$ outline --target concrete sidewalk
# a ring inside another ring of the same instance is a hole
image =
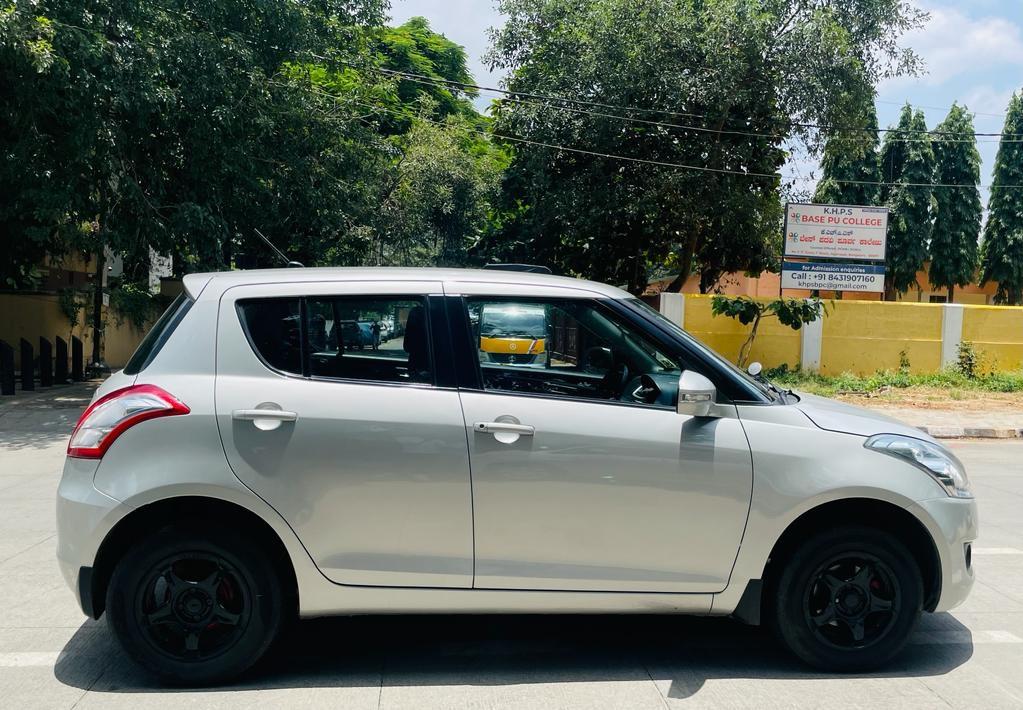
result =
[[[879,405],[868,408],[897,419],[918,428],[936,438],[991,438],[1002,439],[1023,438],[1023,411],[958,411],[923,408],[897,407]]]
[[[101,381],[95,380],[68,385],[56,386],[29,392],[18,391],[16,395],[0,397],[0,443],[12,449],[43,448],[69,437],[79,417],[89,402]]]

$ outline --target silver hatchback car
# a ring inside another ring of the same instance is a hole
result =
[[[977,510],[963,466],[951,452],[917,430],[867,411],[801,393],[784,392],[741,372],[635,298],[613,287],[579,280],[505,271],[337,268],[194,274],[124,368],[104,383],[72,434],[58,497],[59,563],[88,616],[106,616],[129,656],[167,682],[199,684],[229,680],[256,662],[291,618],[331,615],[418,613],[673,613],[732,616],[752,624],[766,623],[801,660],[823,669],[862,670],[884,664],[901,649],[922,611],[945,611],[964,601],[972,586],[971,545],[977,535]],[[393,323],[390,339],[380,339],[362,324]]]

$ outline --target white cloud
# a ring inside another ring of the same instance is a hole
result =
[[[925,60],[927,71],[921,82],[931,86],[942,84],[952,78],[966,74],[977,76],[986,70],[1004,69],[1010,67],[1023,68],[1023,31],[1019,25],[1004,17],[989,16],[974,18],[955,8],[946,6],[926,7],[932,18],[923,28],[907,33],[901,43],[912,48]],[[882,82],[882,91],[918,81],[907,77],[902,77]]]
[[[975,85],[961,98],[960,103],[968,107],[972,112],[976,112],[980,116],[988,116],[992,118],[997,118],[1004,115],[1013,92],[1012,88],[1000,89],[990,85]]]

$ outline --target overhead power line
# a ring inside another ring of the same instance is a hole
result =
[[[562,145],[502,134],[464,125],[463,129],[488,137],[555,150],[587,155],[609,159],[692,171],[725,174],[756,178],[764,178],[808,182],[820,182],[813,178],[777,173],[765,173],[699,166],[673,162],[653,160]],[[987,185],[963,184],[922,183],[846,180],[833,180],[843,184],[883,186],[923,187],[949,189],[1023,189],[1023,185]],[[398,110],[392,107],[372,104],[356,100],[351,103],[373,110],[398,115]],[[446,122],[417,115],[416,119],[444,127],[450,127]],[[315,89],[310,89],[316,93],[336,99],[335,95]]]
[[[503,100],[527,106],[535,106],[633,123],[650,126],[715,134],[737,135],[747,137],[760,137],[785,140],[790,137],[784,134],[729,130],[680,124],[621,115],[564,105],[557,105],[547,100],[517,98],[516,95],[506,96]],[[1001,142],[1012,143],[1023,143],[1023,139],[984,140],[978,141],[972,138],[941,138],[942,143],[982,143],[997,144]],[[403,80],[423,85],[436,87],[445,85],[448,80],[402,76]],[[932,142],[932,138],[888,138],[887,142],[911,143]],[[852,142],[863,138],[850,137],[837,139]],[[950,135],[972,135],[958,132]],[[378,70],[389,74],[391,70]],[[865,132],[870,129],[856,129]],[[828,140],[836,140],[833,136]],[[492,91],[489,89],[481,89],[485,91]]]
[[[975,111],[970,110],[970,113],[980,116],[1005,119],[1006,114],[1002,113],[995,113]],[[941,111],[946,113],[951,110],[951,107],[942,107],[919,104],[911,104],[917,108]],[[910,102],[907,100],[899,101],[875,99],[876,102],[891,105],[902,106]]]
[[[716,117],[703,114],[679,112],[662,109],[647,108],[617,104],[611,104],[567,97],[514,91],[407,72],[377,67],[378,72],[407,79],[424,81],[437,85],[453,86],[458,88],[492,92],[519,100],[553,102],[630,112],[650,113],[688,118],[699,118],[716,121]],[[793,126],[823,131],[827,133],[841,132],[880,133],[961,137],[966,136],[1023,139],[1023,134],[1012,134],[988,132],[955,132],[891,128],[871,128],[859,126],[826,126],[814,123],[794,122]],[[661,124],[691,130],[762,137],[788,138],[784,135],[725,129],[720,129],[674,124]],[[626,120],[636,120],[629,117],[617,116]]]
[[[628,162],[695,171],[758,178],[764,178],[808,182],[819,182],[813,178],[775,173],[764,173],[691,165],[626,156],[538,141],[493,132],[466,125],[465,129],[487,137],[556,150]],[[377,67],[377,71],[387,74],[429,81],[435,83],[496,92],[503,95],[569,103],[621,110],[700,118],[712,118],[704,115],[680,113],[658,109],[648,109],[519,92],[431,77]],[[1023,185],[984,185],[892,182],[847,180],[833,180],[838,183],[880,186],[896,186],[959,189],[967,188],[988,189],[1023,189]],[[895,132],[938,135],[971,135],[958,132],[918,131],[908,131],[900,129],[876,129],[880,132]],[[97,31],[59,21],[51,20],[52,24],[91,34],[101,34]],[[374,111],[396,112],[394,108],[355,101],[351,102]],[[337,100],[338,96],[310,87],[312,92]],[[1016,136],[1021,134],[974,133],[973,136]],[[441,126],[449,124],[420,116],[419,119]],[[324,61],[334,61],[309,51],[308,56]],[[775,137],[771,135],[747,132],[739,134],[761,137]],[[865,132],[875,130],[864,128],[834,129]],[[824,129],[814,124],[793,124],[798,126]],[[677,126],[700,131],[701,127]],[[234,32],[251,41],[251,36]],[[156,48],[151,43],[139,43]]]

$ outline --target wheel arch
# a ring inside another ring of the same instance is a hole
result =
[[[88,589],[83,589],[83,605],[87,614],[96,620],[104,613],[107,589],[115,566],[135,543],[169,525],[186,521],[214,522],[246,531],[269,556],[272,564],[279,574],[286,601],[289,606],[285,613],[297,613],[299,592],[295,567],[284,542],[273,528],[257,514],[241,505],[222,499],[203,496],[176,496],[158,500],[136,508],[124,517],[107,533],[99,547],[88,580]]]
[[[769,602],[772,594],[772,585],[777,581],[784,563],[804,539],[818,532],[841,525],[853,523],[872,526],[896,536],[905,544],[920,567],[924,589],[924,610],[933,612],[941,595],[941,559],[933,538],[926,525],[909,510],[894,503],[875,498],[847,497],[828,501],[808,509],[791,521],[775,542],[764,566],[761,578],[749,580],[732,615],[748,623],[759,624],[765,604]]]
[[[781,565],[795,549],[803,539],[819,531],[846,524],[866,524],[896,536],[905,544],[920,567],[924,589],[924,610],[933,611],[941,594],[941,560],[933,539],[925,524],[907,509],[883,500],[867,498],[845,498],[824,503],[805,512],[788,525],[771,550],[764,572],[764,590],[770,594],[771,584],[777,578]]]

